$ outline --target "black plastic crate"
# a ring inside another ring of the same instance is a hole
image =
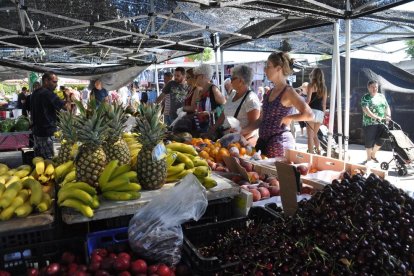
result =
[[[68,239],[56,240],[39,243],[35,243],[28,245],[9,248],[0,251],[0,270],[4,270],[9,272],[13,275],[26,275],[27,269],[32,267],[39,268],[46,266],[54,262],[59,262],[62,255],[65,251],[71,252],[77,256],[80,263],[85,263],[85,256],[84,252],[85,242],[83,237],[75,237]]]
[[[92,221],[89,222],[89,230],[90,232],[94,232],[104,230],[111,230],[109,229],[128,227],[130,221],[133,216],[134,215],[124,215],[126,216],[122,216],[105,219],[100,220]]]
[[[43,226],[30,229],[24,229],[17,231],[0,233],[0,250],[2,250],[15,247],[22,246],[30,245],[43,242],[51,241],[58,238],[56,234],[57,234],[54,224],[50,224],[52,225]]]
[[[229,197],[225,197],[227,198],[223,198],[209,201],[205,212],[201,218],[197,221],[191,220],[182,224],[183,228],[191,227],[197,225],[203,225],[207,223],[212,223],[229,219],[233,217],[233,209],[232,202],[233,198]]]
[[[218,234],[224,233],[230,229],[241,229],[246,228],[250,220],[254,220],[257,222],[269,222],[275,220],[275,215],[264,208],[260,207],[254,207],[250,209],[249,217],[244,217],[234,218],[214,223],[209,223],[202,225],[198,225],[184,229],[184,240],[183,253],[184,257],[189,263],[196,274],[201,275],[211,275],[217,272],[222,271],[230,267],[236,266],[239,262],[224,263],[216,257],[205,257],[200,254],[197,248],[203,244],[214,242]]]

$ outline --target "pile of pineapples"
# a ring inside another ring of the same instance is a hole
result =
[[[138,148],[136,144],[130,149],[123,136],[127,117],[122,106],[118,104],[101,104],[98,108],[92,100],[85,108],[81,103],[77,103],[80,114],[76,116],[67,112],[60,112],[58,126],[61,131],[61,147],[57,159],[57,164],[62,164],[74,158],[76,174],[76,181],[84,182],[94,187],[98,187],[98,180],[106,165],[113,160],[118,160],[118,165],[131,164],[136,168],[138,182],[143,188],[149,190],[161,188],[165,182],[167,169],[165,158],[158,160],[153,159],[154,148],[161,143],[166,133],[166,127],[161,118],[161,109],[159,105],[140,105],[138,109],[134,131],[139,134],[134,137],[142,147]],[[131,160],[131,150],[134,156],[135,160]]]

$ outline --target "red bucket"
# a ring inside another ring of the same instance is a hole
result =
[[[7,112],[9,111],[0,111],[0,119],[4,119],[3,120],[7,118]]]

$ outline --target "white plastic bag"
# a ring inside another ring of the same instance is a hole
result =
[[[128,233],[130,248],[140,256],[154,261],[166,263],[172,265],[178,264],[181,258],[181,249],[183,242],[183,236],[181,224],[191,219],[198,220],[204,213],[208,204],[206,192],[204,188],[193,174],[189,174],[174,187],[161,193],[161,194],[138,211],[130,221]]]

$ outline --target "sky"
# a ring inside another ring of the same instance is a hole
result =
[[[397,51],[394,53],[390,54],[368,51],[374,49],[369,47],[365,49],[367,50],[362,50],[351,52],[351,58],[361,58],[377,60],[386,60],[392,63],[396,63],[401,61],[410,59],[407,55],[404,50],[400,50],[406,47],[404,41],[398,41],[394,42],[391,42],[379,45],[375,47],[391,52]],[[224,51],[224,62],[250,62],[255,61],[266,60],[269,54],[270,53],[262,53],[258,52],[254,53],[250,52],[238,52]],[[311,63],[313,63],[320,59],[320,56],[312,55],[292,55],[296,58],[306,58]],[[396,7],[395,9],[399,9],[409,11],[414,11],[414,0],[413,2]],[[213,62],[214,60],[214,54],[213,56]],[[241,60],[240,58],[244,58]]]

